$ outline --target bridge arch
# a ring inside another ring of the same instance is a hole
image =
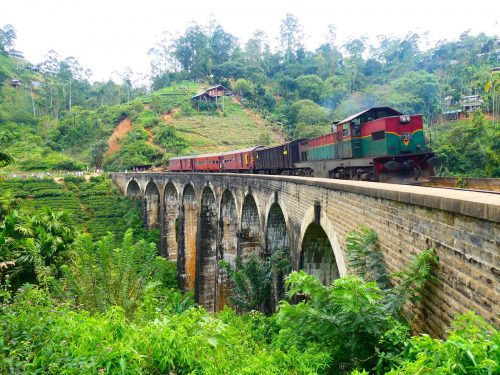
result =
[[[195,290],[196,273],[197,231],[197,206],[196,195],[193,184],[189,183],[184,186],[182,196],[182,202],[179,221],[179,240],[177,260],[179,277],[181,285],[184,290]]]
[[[165,240],[168,260],[175,261],[177,260],[179,232],[179,197],[177,189],[171,181],[165,186],[164,195],[164,205],[165,209],[164,211],[165,221],[164,219],[165,227]]]
[[[199,229],[198,234],[197,265],[198,275],[196,279],[196,295],[197,302],[201,304],[210,312],[214,312],[215,300],[217,258],[216,260],[217,222],[217,204],[214,192],[210,186],[206,186],[203,190],[201,196],[201,203]]]
[[[126,190],[126,196],[133,198],[140,198],[142,195],[141,189],[139,184],[135,179],[131,179],[128,183],[125,192]]]
[[[240,248],[239,255],[243,260],[252,254],[260,255],[262,251],[261,240],[261,230],[259,210],[255,199],[253,195],[247,194],[244,199],[241,214]]]
[[[238,228],[239,230],[238,216],[235,199],[233,194],[229,189],[225,189],[221,197],[220,210],[219,230],[220,242],[218,259],[222,259],[234,267],[236,263],[238,240]],[[216,310],[222,310],[229,295],[229,290],[230,288],[228,276],[223,268],[218,267],[216,295]]]
[[[343,252],[340,246],[336,232],[326,213],[322,211],[319,215],[315,214],[315,207],[311,207],[306,213],[301,226],[301,237],[299,245],[300,252],[299,261],[299,267],[305,271],[318,277],[322,283],[328,284],[335,279],[346,275],[346,267]]]
[[[147,183],[145,191],[145,208],[146,228],[159,228],[160,224],[160,193],[156,183],[151,180]]]
[[[279,203],[276,200],[270,207],[267,215],[265,235],[265,247],[264,256],[267,257],[273,256],[283,257],[291,259],[290,246],[290,238],[284,214],[282,209]],[[284,279],[286,275],[282,271],[278,271],[274,281],[273,294],[273,299],[270,303],[270,310],[273,311],[276,303],[285,298],[285,292]]]

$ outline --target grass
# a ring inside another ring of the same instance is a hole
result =
[[[276,144],[280,142],[282,138],[281,134],[275,131],[269,123],[263,119],[257,117],[253,112],[244,110],[238,103],[234,102],[232,98],[228,97],[224,99],[224,113],[220,110],[216,112],[199,112],[195,110],[190,110],[187,114],[183,109],[186,105],[190,106],[190,102],[182,102],[177,98],[181,111],[170,118],[167,124],[174,126],[178,135],[187,141],[195,153],[211,152],[218,151],[224,151],[257,145],[262,133],[266,133],[270,135],[271,141]]]

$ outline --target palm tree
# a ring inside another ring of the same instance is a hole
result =
[[[10,212],[0,225],[0,260],[15,260],[15,265],[11,270],[15,285],[28,281],[32,282],[44,280],[53,275],[57,276],[60,271],[60,267],[66,259],[68,247],[75,239],[75,231],[69,224],[68,214],[61,212],[54,212],[47,208],[43,213],[32,216],[20,214],[15,210]]]
[[[6,165],[14,161],[13,157],[7,152],[5,151],[1,151],[0,149],[0,163],[4,165]]]

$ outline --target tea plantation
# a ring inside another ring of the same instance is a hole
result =
[[[66,211],[69,215],[74,226],[84,232],[90,233],[95,241],[109,233],[113,234],[120,241],[126,228],[132,228],[135,235],[141,238],[146,237],[150,240],[155,240],[156,233],[143,231],[140,215],[140,202],[123,197],[110,180],[102,176],[92,177],[87,181],[82,177],[69,176],[57,181],[51,178],[8,179],[0,184],[0,196],[10,191],[18,199],[17,203],[21,211],[26,211],[33,213],[40,211],[47,207],[55,211]]]

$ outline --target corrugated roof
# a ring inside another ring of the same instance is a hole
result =
[[[168,160],[178,160],[191,159],[195,157],[195,155],[190,155],[188,156],[182,156],[176,157],[172,157]]]
[[[206,95],[206,96],[210,96],[207,92],[203,92],[192,96],[191,99],[192,99]]]
[[[371,108],[370,108],[350,116],[339,122],[337,125],[340,125],[349,122],[358,117],[372,110],[381,110],[383,109],[388,110],[394,112],[394,115],[402,115],[402,113],[390,107],[373,107]]]
[[[214,86],[209,87],[204,91],[206,91],[220,87],[221,87],[225,90],[227,90],[223,85],[219,84]]]
[[[197,157],[205,157],[222,156],[235,154],[240,153],[249,152],[253,151],[258,148],[262,148],[262,146],[254,146],[247,148],[243,149],[233,150],[224,152],[216,153],[205,154],[197,155]]]

